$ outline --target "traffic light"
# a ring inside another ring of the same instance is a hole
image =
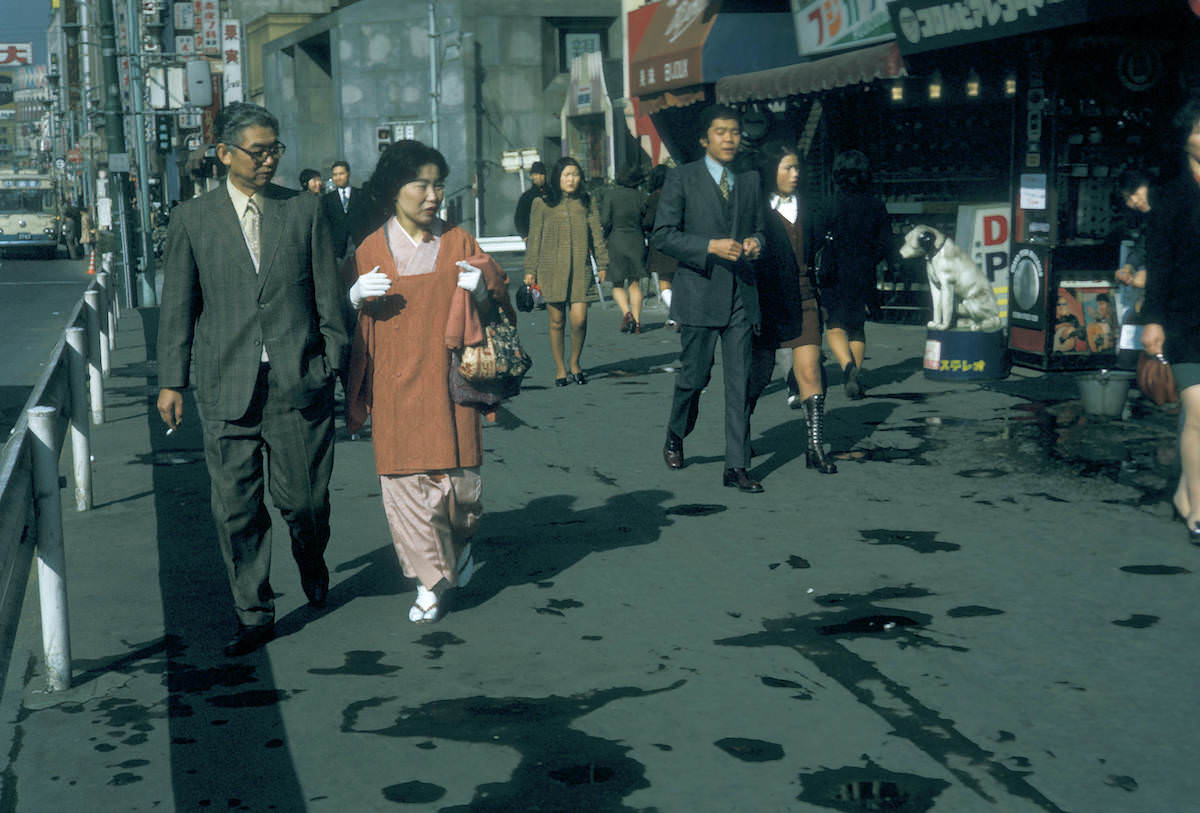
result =
[[[162,152],[170,152],[172,148],[171,122],[169,118],[163,117],[156,122],[156,139],[158,149]]]

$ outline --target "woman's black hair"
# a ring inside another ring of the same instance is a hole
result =
[[[799,160],[799,150],[793,145],[783,141],[773,141],[765,144],[759,155],[757,170],[761,179],[764,194],[769,199],[771,195],[777,193],[776,184],[778,167],[782,160],[789,155],[797,157],[798,165],[801,175],[797,187],[797,193],[804,187],[804,169],[803,162]]]
[[[1176,132],[1175,146],[1180,147],[1185,147],[1187,140],[1200,124],[1200,97],[1193,96],[1181,107],[1172,120],[1172,124]]]
[[[401,140],[391,144],[382,152],[371,176],[364,187],[369,203],[366,214],[359,230],[361,237],[372,232],[389,219],[395,213],[395,200],[402,186],[417,179],[422,167],[432,164],[437,167],[439,180],[443,180],[448,176],[449,168],[444,156],[437,150],[416,140]]]
[[[864,190],[870,182],[869,160],[865,154],[858,150],[849,150],[838,154],[835,158],[833,166],[833,179],[836,186],[841,190],[854,191]]]
[[[617,174],[615,180],[618,185],[632,188],[636,188],[644,179],[644,175],[641,166],[636,164],[625,167]]]
[[[664,164],[658,164],[650,171],[648,186],[651,193],[661,188],[665,182],[668,172],[668,167]]]
[[[318,170],[307,168],[302,170],[299,177],[299,182],[302,189],[306,188],[309,181],[313,178],[321,178],[321,174]]]
[[[579,186],[572,197],[581,201],[586,209],[590,204],[590,195],[584,190],[583,173],[582,168],[577,160],[569,156],[563,156],[555,164],[543,195],[543,199],[548,206],[556,206],[562,202],[563,197],[560,182],[563,171],[569,166],[574,166],[579,170],[581,178]]]
[[[1118,177],[1117,189],[1122,199],[1127,198],[1143,186],[1150,187],[1153,181],[1148,173],[1139,168],[1133,167],[1125,169]]]

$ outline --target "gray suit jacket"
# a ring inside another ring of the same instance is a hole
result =
[[[651,245],[679,262],[672,284],[673,294],[670,316],[685,325],[718,327],[728,325],[735,286],[740,295],[750,325],[760,324],[759,306],[753,263],[744,259],[731,263],[707,253],[709,239],[733,238],[741,241],[753,236],[765,248],[763,210],[760,182],[756,172],[735,173],[731,199],[728,204],[721,198],[720,191],[702,159],[681,166],[668,172],[658,205]]]
[[[177,207],[171,217],[163,264],[164,281],[158,330],[157,354],[159,386],[180,389],[194,383],[197,403],[207,418],[233,421],[243,416],[249,407],[260,365],[262,346],[266,346],[278,395],[298,408],[314,403],[343,365],[349,347],[343,305],[344,290],[335,266],[328,222],[319,212],[319,198],[268,184],[260,225],[261,251],[260,271],[256,274],[231,198],[224,185]],[[195,382],[188,373],[194,358]]]

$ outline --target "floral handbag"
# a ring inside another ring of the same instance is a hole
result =
[[[516,328],[501,309],[495,319],[484,326],[485,340],[482,344],[464,347],[459,353],[457,369],[464,380],[474,384],[515,382],[518,387],[520,381],[532,366],[532,360],[520,343]]]

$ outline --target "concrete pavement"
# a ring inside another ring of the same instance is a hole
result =
[[[277,640],[249,657],[227,660],[219,650],[235,622],[211,524],[197,421],[168,440],[154,412],[153,309],[128,313],[122,322],[109,385],[108,421],[93,430],[96,509],[65,520],[75,688],[44,694],[35,584],[31,583],[0,710],[6,739],[0,810],[821,811],[1172,811],[1190,808],[1200,791],[1191,756],[1199,722],[1195,701],[1198,551],[1169,516],[1174,419],[1142,408],[1124,423],[1082,416],[1069,377],[1020,371],[1001,383],[927,381],[920,372],[924,328],[868,325],[867,400],[851,402],[831,386],[828,434],[841,471],[828,477],[804,470],[802,422],[773,384],[754,418],[755,468],[767,492],[750,496],[722,487],[719,366],[680,472],[667,471],[659,456],[679,341],[652,309],[642,336],[621,336],[613,306],[593,309],[584,361],[588,385],[554,388],[543,312],[520,315],[521,336],[537,362],[524,390],[485,430],[485,517],[474,547],[481,568],[450,614],[435,626],[414,626],[405,619],[412,598],[389,542],[368,439],[339,443],[333,485],[332,591],[326,611],[308,609],[276,515]]]

